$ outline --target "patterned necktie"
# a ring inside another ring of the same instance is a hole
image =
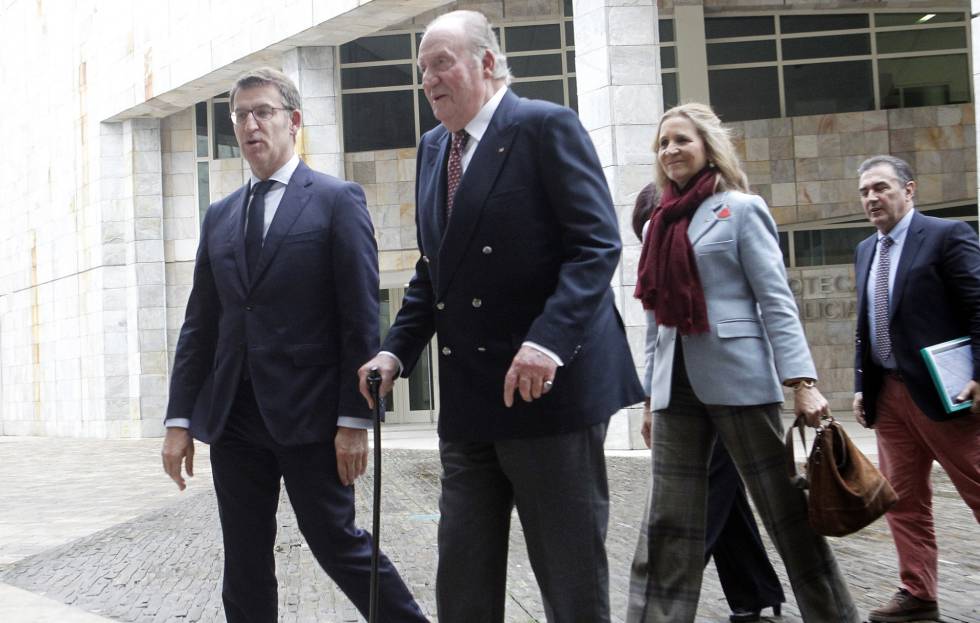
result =
[[[462,153],[470,136],[464,130],[460,130],[452,134],[452,144],[449,159],[448,167],[447,200],[446,210],[447,220],[451,216],[454,204],[455,195],[459,185],[462,175]]]
[[[248,210],[248,220],[246,228],[245,248],[249,279],[253,277],[262,248],[264,229],[264,203],[265,195],[275,182],[270,179],[256,184],[253,193],[253,197]]]
[[[890,267],[890,257],[889,250],[895,241],[888,236],[883,236],[880,241],[877,270],[876,274],[874,294],[875,342],[875,351],[881,363],[886,362],[890,357],[892,350],[889,328],[889,296],[888,287]]]

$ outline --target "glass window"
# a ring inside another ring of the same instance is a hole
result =
[[[573,0],[564,0],[564,16],[569,17],[573,16]]]
[[[341,63],[371,62],[408,59],[412,58],[411,47],[411,37],[407,34],[402,35],[389,35],[360,38],[340,46],[340,57]]]
[[[196,150],[196,156],[203,158],[209,157],[209,150],[208,127],[207,112],[208,102],[200,102],[195,105]]]
[[[575,60],[575,52],[570,50],[571,51],[566,51],[566,67],[568,73],[575,73],[576,69]]]
[[[966,33],[965,28],[920,29],[910,29],[877,33],[877,50],[879,54],[910,52],[919,52],[931,50],[954,49],[967,48]]]
[[[561,54],[545,54],[543,55],[517,56],[508,57],[508,62],[515,77],[524,77],[562,75],[563,72]]]
[[[424,133],[436,127],[440,122],[436,119],[429,103],[421,88],[418,92],[419,118],[420,126],[420,133]]]
[[[924,210],[930,216],[945,218],[962,217],[971,217],[976,218],[978,215],[978,208],[976,204],[967,204],[969,205],[955,206],[931,210]]]
[[[511,86],[515,93],[522,97],[533,99],[538,99],[550,101],[561,105],[565,105],[563,80],[557,80],[521,82],[515,82]]]
[[[790,263],[789,236],[788,232],[782,231],[778,231],[778,243],[783,259],[784,266],[789,267]]]
[[[785,99],[787,116],[793,116],[873,110],[875,107],[873,90],[871,61],[851,61],[834,63],[821,63],[784,66]]]
[[[672,47],[660,47],[660,57],[662,69],[671,69],[676,68],[676,48]]]
[[[780,26],[782,34],[821,31],[869,28],[869,14],[820,14],[818,15],[785,15],[780,17]]]
[[[564,23],[565,31],[565,46],[571,47],[575,45],[574,32],[574,27],[572,21],[568,21]]]
[[[882,109],[939,105],[970,102],[971,86],[967,54],[890,59],[881,59],[878,64],[879,80],[879,91]]]
[[[835,57],[862,55],[871,54],[870,38],[869,34],[856,34],[854,35],[838,35],[819,37],[795,38],[782,40],[782,52],[784,60],[795,60],[826,57],[830,56]]]
[[[230,110],[228,102],[214,102],[213,107],[214,141],[214,159],[235,158],[240,157],[240,150],[234,132],[234,127],[230,118]]]
[[[674,41],[674,24],[672,19],[660,19],[658,24],[659,32],[659,40],[661,43],[672,42]]]
[[[852,264],[854,260],[854,252],[857,244],[869,236],[874,230],[871,226],[856,228],[816,230],[797,231],[793,232],[794,238],[796,266],[800,267],[839,264]]]
[[[709,70],[708,75],[710,93],[715,94],[711,99],[711,105],[723,121],[729,122],[753,119],[780,117],[779,90],[777,67],[769,67],[719,70]],[[751,90],[751,97],[732,97],[731,94],[747,92]]]
[[[662,74],[662,82],[664,105],[665,110],[673,107],[679,104],[678,98],[677,77],[677,73],[669,73],[665,74]]]
[[[775,33],[774,20],[772,16],[756,16],[752,17],[722,17],[705,19],[705,34],[707,39],[748,36],[770,35]]]
[[[561,48],[561,34],[558,24],[547,24],[543,25],[505,27],[506,47],[507,52],[514,52],[557,49]]]
[[[709,65],[720,65],[740,63],[748,63],[772,61],[776,61],[776,46],[774,40],[764,40],[733,43],[707,43],[707,61]]]
[[[341,84],[343,89],[374,88],[378,87],[412,85],[413,66],[409,63],[399,65],[391,65],[351,68],[345,68],[341,70]]]
[[[199,214],[199,222],[203,223],[205,213],[210,204],[209,191],[209,162],[197,162],[197,186]]]
[[[567,81],[568,82],[569,108],[570,108],[578,113],[577,100],[577,81],[575,77],[569,77]]]
[[[914,12],[912,13],[879,13],[875,15],[875,22],[877,27],[902,26],[911,25],[962,22],[964,21],[964,13],[934,13]]]
[[[342,97],[342,108],[344,123],[344,136],[345,150],[351,152],[381,149],[388,149],[414,146],[416,142],[415,129],[415,119],[412,90],[345,94]]]

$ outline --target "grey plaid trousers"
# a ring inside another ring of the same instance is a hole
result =
[[[857,623],[861,620],[830,548],[825,539],[812,531],[808,525],[805,495],[791,484],[785,471],[783,433],[778,404],[738,407],[701,404],[689,386],[682,362],[675,363],[671,402],[667,409],[656,413],[653,418],[652,483],[645,529],[641,529],[632,566],[627,623],[682,623],[695,621],[704,565],[704,541],[708,467],[716,435],[723,441],[741,475],[766,528],[784,562],[802,617],[807,623]]]

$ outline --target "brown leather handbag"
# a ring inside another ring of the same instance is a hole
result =
[[[831,417],[816,428],[816,436],[805,467],[806,476],[798,473],[794,455],[792,435],[794,429],[798,429],[805,449],[806,443],[804,431],[806,426],[802,418],[798,418],[787,431],[785,437],[787,470],[791,480],[797,487],[808,490],[809,522],[814,531],[825,536],[845,536],[868,526],[880,517],[897,501],[898,497],[888,481],[848,437],[842,425]]]

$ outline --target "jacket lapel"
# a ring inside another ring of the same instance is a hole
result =
[[[892,294],[889,300],[889,320],[893,319],[897,308],[901,302],[910,269],[913,265],[917,255],[922,246],[922,241],[925,235],[922,220],[917,212],[912,218],[902,250],[896,273]]]
[[[256,269],[250,285],[252,288],[257,283],[280,247],[285,234],[289,232],[293,224],[302,212],[311,197],[309,187],[312,183],[311,171],[301,160],[287,186],[265,238]]]
[[[723,193],[714,195],[705,200],[695,211],[692,217],[687,231],[692,247],[720,220],[716,212],[722,207],[727,198],[727,193]]]
[[[483,207],[509,154],[518,127],[512,121],[512,113],[520,99],[509,90],[502,99],[477,147],[458,188],[453,213],[446,226],[446,234],[439,252],[439,267],[438,292],[440,296],[450,282],[455,271],[459,264],[479,221]]]

